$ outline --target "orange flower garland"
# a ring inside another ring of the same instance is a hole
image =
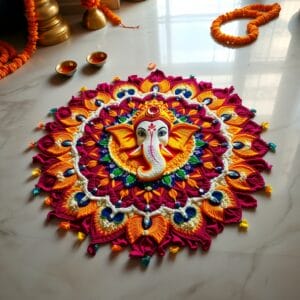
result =
[[[28,40],[24,50],[18,54],[17,53],[13,46],[3,41],[0,41],[0,80],[12,73],[22,66],[31,56],[36,50],[36,45],[38,37],[38,32],[36,16],[35,9],[35,4],[34,0],[24,0],[25,9],[25,13],[27,18],[28,28]]]
[[[88,9],[93,8],[99,7],[97,6],[100,4],[100,0],[81,0],[81,5]]]
[[[257,39],[259,32],[258,26],[263,25],[274,19],[278,17],[281,9],[280,5],[277,3],[269,5],[257,4],[250,5],[233,11],[220,16],[213,21],[211,28],[211,34],[217,42],[226,46],[233,46],[238,47],[247,45],[253,42]],[[220,26],[230,21],[242,18],[249,18],[254,19],[247,24],[247,35],[241,36],[235,36],[227,34],[222,33]]]

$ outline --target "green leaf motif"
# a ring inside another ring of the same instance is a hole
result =
[[[134,175],[130,174],[126,177],[125,183],[126,185],[130,185],[136,181],[136,177]]]
[[[101,157],[101,161],[104,162],[111,162],[111,159],[109,155],[107,153],[105,156]]]
[[[199,148],[204,146],[205,144],[206,146],[206,142],[202,140],[196,140],[196,146],[199,147]]]
[[[181,179],[185,179],[186,173],[184,170],[180,169],[176,171],[176,175]]]
[[[162,180],[163,184],[168,185],[166,186],[172,187],[172,179],[170,175],[167,175],[163,177]]]
[[[112,172],[112,174],[116,177],[118,177],[122,175],[123,174],[123,170],[119,168],[115,168]]]
[[[192,155],[189,160],[188,162],[191,164],[197,164],[201,162],[195,155]]]
[[[102,146],[107,146],[108,144],[108,138],[104,138],[106,139],[103,139],[98,143]]]
[[[188,121],[188,117],[186,116],[181,116],[178,118],[181,122],[185,122]]]
[[[124,116],[119,116],[118,119],[119,122],[122,123],[126,122],[127,118]]]

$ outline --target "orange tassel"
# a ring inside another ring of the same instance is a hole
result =
[[[65,221],[59,223],[59,228],[65,230],[66,231],[70,230],[70,223]]]
[[[114,244],[114,246],[113,244],[111,248],[112,252],[119,252],[123,250],[123,249],[124,248],[119,245]]]

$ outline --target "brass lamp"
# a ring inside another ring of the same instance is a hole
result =
[[[70,30],[68,25],[62,18],[59,14],[59,8],[58,3],[54,0],[35,0],[36,9],[38,25],[38,29],[39,39],[38,41],[40,45],[47,46],[53,45],[62,42],[66,40],[70,37]]]

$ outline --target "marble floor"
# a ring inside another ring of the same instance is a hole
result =
[[[133,30],[108,25],[100,31],[86,32],[79,24],[80,16],[68,16],[72,29],[72,36],[68,41],[55,46],[39,49],[28,63],[15,73],[0,81],[0,145],[1,149],[0,170],[1,175],[0,244],[0,299],[109,299],[203,299],[207,300],[226,299],[264,300],[299,299],[300,287],[300,158],[300,88],[300,2],[296,0],[280,0],[282,8],[279,18],[260,28],[260,36],[254,44],[240,49],[225,48],[212,40],[209,31],[211,21],[220,14],[254,2],[239,0],[213,0],[204,2],[197,0],[148,0],[140,3],[123,2],[119,13],[125,23],[131,25],[139,24],[141,29]],[[47,120],[47,113],[50,108],[65,105],[72,95],[82,86],[93,88],[100,82],[110,81],[115,75],[124,78],[131,74],[146,75],[148,62],[154,62],[167,74],[188,76],[192,74],[201,80],[213,82],[215,87],[234,86],[246,106],[257,108],[256,122],[270,121],[270,128],[263,136],[265,140],[275,142],[278,146],[276,154],[269,153],[266,157],[267,161],[274,166],[271,174],[265,176],[266,182],[272,185],[274,190],[271,199],[257,195],[259,205],[255,211],[245,211],[244,216],[251,225],[247,233],[240,233],[236,226],[228,226],[213,242],[210,250],[205,254],[182,251],[173,261],[168,255],[163,259],[153,258],[147,271],[128,261],[126,250],[115,258],[111,258],[109,246],[103,247],[92,260],[85,255],[87,240],[79,247],[75,246],[75,236],[70,233],[63,237],[57,234],[55,226],[46,225],[44,221],[47,213],[42,204],[42,198],[30,199],[34,181],[30,180],[32,152],[25,151],[30,140],[40,138],[41,132],[34,129],[40,120]],[[63,80],[55,75],[54,69],[56,64],[63,59],[74,59],[80,64],[77,72],[71,79]],[[106,65],[98,71],[90,69],[85,62],[86,55],[95,50],[104,50],[109,56]],[[244,33],[245,21],[238,21],[224,26],[224,31],[236,34]],[[266,4],[272,1],[259,1]]]

